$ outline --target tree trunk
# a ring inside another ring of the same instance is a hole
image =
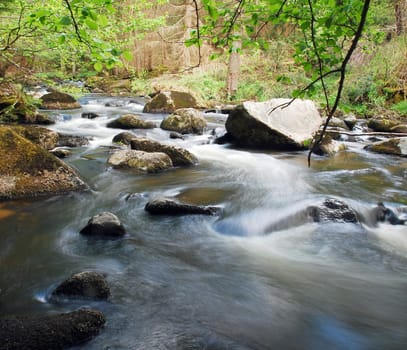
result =
[[[396,28],[396,35],[401,36],[404,32],[404,21],[405,11],[407,11],[406,0],[397,0],[394,5],[395,12]]]
[[[231,54],[230,52],[228,67],[227,90],[228,99],[233,99],[237,91],[240,72],[240,58],[241,40],[233,42],[233,46]]]

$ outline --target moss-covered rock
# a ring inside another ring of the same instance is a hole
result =
[[[173,166],[172,162],[170,158],[167,154],[158,152],[150,153],[141,151],[131,150],[123,150],[114,153],[108,160],[108,164],[112,166],[117,169],[127,169],[131,168],[142,172],[153,173],[165,170]]]
[[[398,125],[397,125],[391,128],[391,132],[394,133],[407,133],[407,124],[400,124]]]
[[[49,117],[39,114],[36,107],[33,103],[31,98],[24,93],[22,86],[5,81],[0,83],[0,121],[8,123],[38,124],[52,124],[53,122]]]
[[[395,155],[403,157],[407,157],[407,138],[393,138],[388,140],[384,141],[377,142],[373,144],[366,146],[365,149],[369,150],[369,151],[378,153]]]
[[[107,124],[107,127],[111,128],[128,129],[151,129],[155,127],[155,124],[151,122],[147,122],[141,119],[140,118],[139,116],[130,114],[126,114],[117,119],[112,121]]]
[[[146,113],[172,113],[181,108],[198,108],[198,104],[196,98],[189,93],[177,91],[165,91],[159,93],[150,101],[145,105],[143,112]]]
[[[113,143],[125,145],[130,145],[131,140],[136,137],[136,135],[131,133],[132,132],[123,132],[114,136],[112,140]]]
[[[91,88],[92,92],[99,92],[99,93],[103,92],[111,94],[120,94],[124,93],[126,94],[131,92],[131,79],[118,79],[114,77],[101,77],[95,76],[97,77],[90,77],[87,81],[87,85]]]
[[[160,127],[165,130],[174,131],[183,134],[203,134],[204,129],[207,125],[206,119],[202,116],[201,112],[193,108],[181,108],[183,109],[178,109],[171,115],[165,118],[161,123]]]
[[[6,126],[0,126],[0,199],[9,199],[26,198],[58,194],[87,189],[86,185],[77,175],[74,170],[44,149],[19,134],[11,128]]]
[[[41,97],[41,102],[42,100],[41,107],[43,109],[54,109],[59,110],[74,109],[82,107],[71,95],[56,91],[46,94]]]
[[[35,126],[11,125],[9,127],[16,132],[34,143],[42,147],[47,150],[52,150],[57,146],[59,139],[58,133],[52,130],[43,127]]]
[[[182,148],[169,145],[162,144],[156,141],[144,138],[134,138],[130,142],[131,148],[136,150],[148,152],[161,152],[166,154],[170,157],[172,162],[174,166],[187,166],[194,165],[197,161],[196,157],[187,150]]]
[[[374,131],[377,132],[392,132],[391,129],[401,123],[398,122],[390,119],[384,118],[378,118],[376,119],[370,119],[368,123],[368,127]]]

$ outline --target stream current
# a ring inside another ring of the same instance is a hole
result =
[[[369,215],[378,200],[393,208],[407,203],[407,159],[369,153],[363,149],[364,142],[347,142],[348,150],[331,158],[314,157],[311,168],[307,167],[306,152],[257,152],[210,144],[211,130],[224,128],[226,116],[219,114],[206,114],[208,129],[204,135],[171,140],[168,132],[158,129],[133,131],[138,135],[186,148],[199,158],[199,164],[193,167],[172,169],[158,174],[142,174],[110,168],[105,162],[111,153],[112,137],[122,130],[106,128],[106,123],[125,113],[141,113],[143,106],[141,101],[90,95],[81,99],[82,109],[54,114],[58,122],[50,128],[62,133],[91,137],[90,145],[72,150],[74,154],[67,160],[91,187],[91,192],[36,200],[0,203],[0,312],[2,316],[72,311],[81,307],[92,307],[105,313],[107,322],[100,335],[77,348],[86,350],[153,349],[250,349],[255,350],[278,349],[361,349],[407,349],[407,226],[394,226],[384,223],[375,226]],[[109,301],[67,300],[51,303],[47,297],[57,285],[72,274],[88,270],[106,273],[112,295]],[[295,222],[296,214],[310,205],[317,205],[327,197],[341,199],[356,210],[363,224]],[[195,216],[167,217],[151,216],[143,210],[148,200],[158,196],[175,197],[186,203],[221,206],[224,210],[219,217]],[[118,216],[128,231],[121,240],[91,240],[78,234],[90,217],[104,211],[110,211]],[[164,115],[143,113],[143,118],[159,125]],[[92,120],[81,118],[81,112],[97,112],[101,117]],[[106,102],[113,104],[119,100],[125,103],[123,107],[105,107]]]

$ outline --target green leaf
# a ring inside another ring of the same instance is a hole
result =
[[[92,20],[93,19],[87,18],[85,21],[85,23],[89,29],[93,30],[97,30],[98,28],[98,27],[97,23]]]
[[[108,26],[109,22],[108,18],[104,15],[99,15],[97,21],[102,27]]]
[[[66,36],[67,35],[63,34],[59,36],[58,41],[59,44],[64,44],[66,40]]]
[[[103,64],[100,62],[96,62],[95,64],[94,62],[94,67],[95,71],[100,72],[101,72],[103,68]]]
[[[129,50],[124,50],[126,51],[123,51],[122,55],[125,60],[130,61],[133,59],[133,55],[132,54]]]
[[[59,22],[59,24],[63,25],[65,26],[70,25],[72,24],[72,20],[71,17],[67,16],[64,16],[64,18],[63,16]]]

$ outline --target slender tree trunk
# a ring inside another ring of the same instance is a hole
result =
[[[232,99],[236,94],[238,87],[239,78],[240,72],[240,57],[241,41],[234,41],[233,45],[232,52],[230,53],[228,66],[227,89],[227,94],[229,99]]]
[[[404,20],[405,20],[404,16],[406,15],[405,12],[407,9],[406,0],[397,0],[394,5],[395,12],[396,28],[396,35],[400,36],[400,35],[404,33]]]

